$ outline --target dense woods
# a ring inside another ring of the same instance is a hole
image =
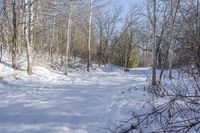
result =
[[[184,67],[185,70],[193,74],[200,74],[200,39],[199,0],[187,0],[183,1],[177,0],[169,0],[165,1],[159,0],[151,0],[143,1],[144,7],[140,6],[130,5],[127,14],[122,14],[123,10],[120,6],[110,8],[112,2],[108,0],[99,1],[101,0],[70,0],[66,1],[60,0],[1,0],[1,7],[0,25],[1,31],[0,35],[1,43],[1,56],[8,52],[12,57],[12,68],[19,69],[20,65],[19,61],[22,54],[27,53],[27,72],[32,75],[32,66],[34,66],[34,58],[42,57],[46,60],[51,61],[53,65],[59,66],[64,70],[67,75],[68,64],[68,60],[79,58],[87,64],[87,72],[93,63],[104,64],[109,63],[125,67],[127,71],[129,67],[146,66],[153,66],[153,68],[159,68],[163,70],[169,68],[169,77],[172,77],[171,69],[176,68]],[[151,54],[153,58],[151,62]],[[160,78],[162,77],[162,72]]]

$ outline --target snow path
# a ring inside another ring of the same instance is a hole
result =
[[[97,70],[89,73],[85,72],[73,72],[66,76],[62,75],[61,72],[52,71],[42,67],[35,67],[35,73],[31,76],[26,75],[26,71],[14,71],[8,66],[0,64],[0,75],[3,79],[0,83],[0,133],[104,133],[108,131],[107,128],[110,128],[115,121],[125,118],[126,116],[130,116],[129,111],[134,110],[140,110],[145,103],[146,99],[146,93],[142,90],[147,83],[147,76],[142,72],[149,73],[151,69],[134,69],[129,72],[125,72],[119,69],[109,70]]]

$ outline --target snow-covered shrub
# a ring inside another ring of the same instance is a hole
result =
[[[160,133],[167,132],[174,132],[172,133],[179,132],[200,132],[200,81],[199,77],[192,77],[188,76],[187,78],[182,76],[176,79],[175,81],[171,83],[164,83],[159,86],[162,91],[164,95],[165,96],[159,97],[158,95],[150,94],[151,95],[151,99],[149,103],[149,105],[145,114],[140,114],[137,112],[133,112],[132,118],[131,118],[125,123],[121,126],[119,127],[118,131],[121,133],[144,132]]]

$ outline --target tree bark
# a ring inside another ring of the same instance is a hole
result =
[[[133,35],[133,31],[131,27],[130,29],[130,41],[128,42],[128,46],[126,58],[126,64],[125,68],[126,66],[125,70],[128,71],[129,69],[129,64],[132,51]]]
[[[156,69],[157,65],[156,52],[156,0],[153,0],[153,39],[152,54],[152,59],[153,63],[152,68],[152,84],[151,82],[152,86],[154,86],[156,85]]]
[[[30,2],[27,1],[29,0],[25,0],[25,24],[26,24],[25,31],[26,48],[27,49],[26,54],[27,52],[27,61],[28,65],[27,68],[27,72],[30,76],[32,73],[32,48],[33,36],[33,32],[32,34],[33,28],[31,23],[33,20],[33,14],[32,16],[33,10],[33,5],[31,4],[32,2],[32,0],[30,0]]]
[[[169,78],[172,79],[172,74],[173,60],[173,49],[174,37],[173,32],[174,34],[173,29],[174,31],[174,25],[176,17],[178,11],[179,3],[180,5],[180,0],[177,0],[176,7],[175,6],[175,11],[174,13],[173,6],[173,0],[171,0],[171,15],[170,13],[171,17],[171,35],[170,33],[171,37],[171,41],[169,51]]]
[[[16,71],[18,69],[17,60],[17,30],[16,15],[16,8],[15,10],[16,6],[16,0],[12,0],[12,6],[13,20],[12,21],[13,29],[12,33],[13,31],[12,36],[12,69],[13,67]]]
[[[102,54],[102,38],[103,30],[101,25],[100,27],[100,40],[99,53],[99,68],[101,66],[101,62]]]
[[[4,44],[0,43],[0,62],[2,62],[3,49],[3,45]]]
[[[69,48],[71,37],[70,38],[71,34],[71,24],[72,10],[73,3],[72,0],[70,2],[69,17],[68,18],[67,33],[67,41],[66,45],[65,60],[65,75],[68,75],[68,67],[69,53]]]
[[[93,7],[93,0],[90,0],[90,10],[89,15],[90,13],[89,18],[89,29],[88,33],[89,31],[88,36],[88,56],[87,69],[88,73],[90,71],[91,59],[91,31],[92,21]]]

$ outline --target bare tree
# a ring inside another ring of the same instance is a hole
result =
[[[92,22],[93,8],[93,0],[90,0],[90,5],[89,16],[89,20],[88,35],[88,54],[87,69],[88,73],[90,71],[91,59],[91,50],[90,52],[91,46],[91,32]]]
[[[156,0],[153,0],[153,38],[152,53],[152,63],[153,61],[152,70],[152,84],[151,82],[152,86],[154,86],[156,85],[156,70],[157,66],[156,51]]]
[[[13,14],[12,23],[13,26],[12,31],[12,69],[13,67],[16,71],[18,69],[17,58],[17,24],[16,20],[17,22],[16,18],[17,20],[16,16],[17,18],[16,9],[16,0],[12,0],[12,16]]]
[[[176,17],[178,10],[180,2],[180,0],[176,0],[175,2],[172,0],[170,1],[171,5],[171,14],[170,12],[171,20],[171,34],[170,32],[171,37],[170,40],[171,44],[170,42],[169,55],[169,77],[171,80],[172,76],[172,72],[173,58],[173,51],[174,37],[173,32],[174,34],[174,24],[176,20]],[[175,3],[175,7],[174,6]],[[174,10],[175,9],[175,12]]]
[[[115,45],[120,39],[127,30],[127,28],[122,32],[121,37],[120,37],[115,41],[114,42],[114,37],[118,29],[117,28],[118,23],[120,19],[120,16],[121,8],[116,8],[112,11],[107,10],[103,11],[100,11],[100,12],[96,14],[96,23],[98,28],[99,34],[98,32],[99,38],[99,46],[98,55],[99,53],[98,60],[99,64],[104,63],[102,64],[108,63],[109,57],[112,61],[112,57],[111,57],[114,51],[113,48],[114,50]],[[112,46],[109,46],[109,44],[110,42]]]
[[[33,25],[32,27],[33,23],[32,25],[33,19],[33,0],[27,1],[29,0],[25,0],[24,5],[25,3],[25,27],[26,25],[25,30],[25,35],[27,54],[27,62],[28,64],[27,69],[27,73],[31,75],[32,73],[32,54],[33,38]]]
[[[69,14],[68,18],[67,27],[67,40],[66,45],[65,60],[65,75],[69,74],[68,73],[68,67],[69,53],[69,48],[71,37],[70,38],[71,34],[71,21],[72,17],[71,19],[72,15],[73,4],[73,0],[70,0]]]

